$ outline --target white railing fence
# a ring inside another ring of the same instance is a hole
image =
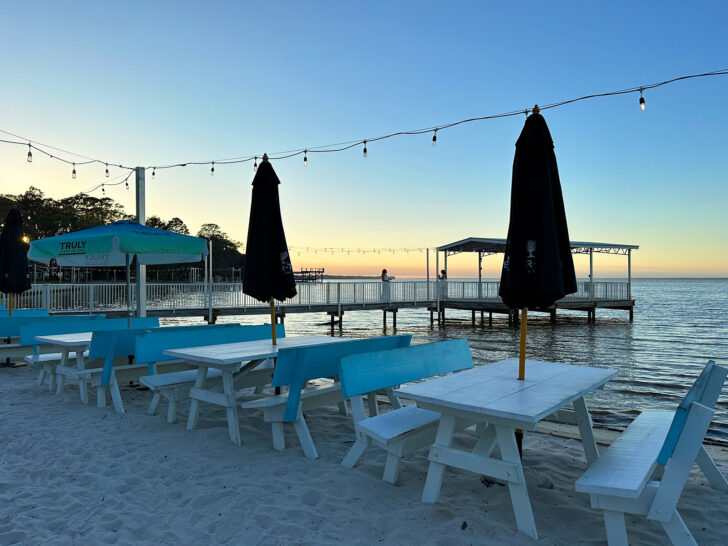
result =
[[[440,299],[462,300],[501,301],[498,295],[499,283],[492,281],[481,282],[448,280],[442,283],[435,281],[398,281],[386,284],[378,281],[356,281],[313,283],[302,283],[297,286],[297,295],[284,303],[288,306],[307,306],[367,304],[386,303],[414,304],[437,301],[439,291]],[[14,304],[15,308],[46,308],[53,312],[87,311],[91,312],[122,311],[127,309],[125,283],[108,283],[104,284],[36,284],[28,291],[15,297]],[[147,283],[147,310],[162,310],[204,309],[208,307],[208,286],[203,283]],[[629,289],[627,281],[601,281],[595,282],[579,281],[577,292],[566,297],[565,301],[628,300]],[[214,283],[212,293],[212,308],[235,308],[262,307],[268,305],[242,293],[242,282]],[[0,293],[0,304],[7,305],[7,296]],[[135,286],[132,285],[132,302],[135,302]]]

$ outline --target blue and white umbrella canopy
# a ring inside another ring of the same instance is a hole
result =
[[[148,265],[197,262],[206,259],[208,251],[205,239],[176,233],[139,224],[135,221],[122,220],[106,225],[48,238],[31,241],[28,258],[35,261],[47,263],[54,257],[59,266],[90,267],[122,267],[136,256],[138,263]]]

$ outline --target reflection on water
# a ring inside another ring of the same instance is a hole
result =
[[[595,423],[612,427],[624,427],[640,411],[650,409],[674,409],[707,361],[714,358],[718,364],[728,365],[728,280],[665,280],[633,280],[633,294],[637,302],[633,323],[629,323],[626,311],[597,310],[597,324],[589,324],[584,313],[560,312],[556,323],[551,323],[547,314],[529,313],[527,356],[532,359],[617,368],[620,376],[587,398]],[[476,326],[471,326],[471,312],[448,311],[448,321],[444,327],[430,327],[428,311],[402,308],[398,313],[397,332],[412,334],[414,343],[467,337],[477,366],[518,355],[519,328],[508,326],[504,315],[494,315],[492,327],[480,324],[480,314],[476,314]],[[345,313],[342,336],[368,337],[384,334],[381,311],[358,311]],[[323,323],[329,318],[323,314],[293,314],[286,317],[287,335],[328,334],[331,330]],[[709,435],[714,440],[728,443],[728,388],[719,400]],[[220,317],[220,322],[260,323],[265,320],[262,316],[242,317]],[[166,322],[180,323],[196,319],[170,319]]]

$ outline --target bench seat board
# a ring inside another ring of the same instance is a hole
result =
[[[151,389],[154,390],[166,387],[174,387],[183,385],[189,383],[190,385],[194,384],[197,373],[196,369],[167,373],[161,373],[156,375],[144,376],[140,378],[140,382]],[[222,373],[219,369],[209,369],[207,375],[207,380],[221,377]]]
[[[438,423],[441,416],[439,412],[419,408],[415,405],[411,405],[387,412],[364,420],[357,423],[357,428],[361,429],[374,440],[386,445],[393,441],[428,427],[435,427]]]
[[[662,447],[673,419],[674,411],[647,411],[640,414],[619,437],[577,481],[575,487],[578,492],[616,496],[637,499],[654,472],[657,465],[657,457]]]

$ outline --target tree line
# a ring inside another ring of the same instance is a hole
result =
[[[3,221],[12,208],[18,209],[22,215],[24,232],[32,240],[49,237],[102,225],[125,219],[134,220],[136,216],[127,214],[122,205],[107,196],[99,198],[83,193],[59,199],[48,198],[39,188],[30,187],[26,192],[18,195],[0,194],[0,217]],[[232,239],[216,223],[204,223],[196,235],[212,241],[214,274],[229,277],[231,272],[242,271],[245,261],[245,255],[239,252],[240,243]],[[202,263],[196,264],[173,264],[166,266],[151,266],[147,268],[149,280],[181,280],[180,267],[202,267]],[[147,219],[146,225],[183,234],[190,235],[189,229],[182,219],[174,217],[166,221],[154,214]],[[111,278],[113,268],[94,268],[93,276],[94,280],[106,280]],[[241,273],[233,273],[234,277]],[[119,278],[117,272],[114,278]]]

